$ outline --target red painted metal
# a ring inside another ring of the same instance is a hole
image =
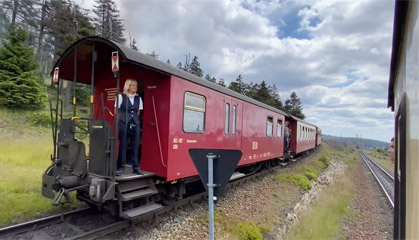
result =
[[[173,75],[167,75],[150,69],[145,66],[126,62],[120,54],[120,87],[119,91],[123,91],[124,82],[128,77],[138,80],[139,92],[144,104],[141,169],[152,172],[168,181],[199,175],[187,151],[192,148],[237,149],[244,153],[238,165],[241,166],[271,159],[283,157],[284,145],[283,139],[284,127],[282,127],[280,136],[277,136],[278,118],[284,125],[286,116],[272,111],[207,87]],[[105,107],[113,112],[116,93],[116,80],[112,72],[109,68],[111,64],[111,53],[116,50],[102,42],[96,42],[96,49],[99,49],[95,66],[94,107],[94,118],[102,119],[103,114],[110,125],[113,126],[113,116],[107,112],[102,113],[101,98],[103,93]],[[206,104],[205,121],[205,133],[188,133],[183,131],[183,120],[185,91],[204,96]],[[92,53],[92,46],[86,44],[78,46],[78,81],[83,83],[90,84]],[[308,140],[297,139],[297,132],[298,120],[286,117],[290,123],[291,135],[291,151],[299,153],[315,147],[315,138]],[[60,64],[60,78],[71,80],[73,76],[74,54],[70,52]],[[224,134],[225,107],[226,103],[230,104],[229,134]],[[236,133],[232,134],[232,106],[236,106]],[[272,136],[267,137],[267,120],[269,116],[273,121]]]

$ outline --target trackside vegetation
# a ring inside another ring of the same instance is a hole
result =
[[[263,234],[269,231],[269,229],[265,227],[264,227],[259,224],[255,222],[238,222],[232,226],[230,230],[232,239],[236,238],[242,240],[262,240],[263,238]]]
[[[291,228],[287,239],[346,239],[341,228],[341,222],[345,219],[354,217],[349,208],[351,202],[355,195],[353,180],[353,174],[356,166],[359,162],[358,152],[351,148],[347,148],[343,151],[335,152],[336,155],[342,159],[346,163],[348,167],[343,176],[333,184],[322,192],[319,198],[309,212],[301,219],[299,223]]]
[[[299,174],[278,174],[275,178],[275,180],[279,181],[283,181],[291,183],[299,187],[304,190],[308,190],[311,189],[312,186],[307,177]]]
[[[41,186],[42,174],[51,162],[50,157],[53,150],[51,132],[51,128],[42,127],[43,124],[37,125],[32,122],[32,118],[22,110],[7,110],[0,108],[0,114],[2,117],[0,120],[0,196],[0,227],[18,223],[62,211],[67,211],[73,207],[82,204],[76,201],[74,205],[70,205],[62,207],[56,207],[51,205],[51,200],[44,198],[41,194]],[[44,114],[41,110],[40,113]]]

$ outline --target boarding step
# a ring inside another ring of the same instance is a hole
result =
[[[160,204],[155,203],[153,204],[147,205],[132,209],[122,212],[120,216],[123,218],[130,219],[137,217],[150,212],[163,208],[164,207]]]
[[[130,192],[137,190],[153,187],[154,185],[154,184],[151,178],[146,178],[144,179],[136,179],[129,181],[119,182],[118,184],[118,188],[121,193]]]
[[[158,190],[155,188],[146,188],[144,189],[138,190],[126,193],[122,193],[121,195],[122,197],[122,201],[130,201],[136,199],[147,197],[158,193]]]

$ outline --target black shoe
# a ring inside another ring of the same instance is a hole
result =
[[[133,170],[133,174],[142,175],[143,175],[143,172],[141,170],[135,169]]]
[[[122,175],[122,174],[124,171],[124,169],[122,168],[118,168],[116,171],[116,175],[118,176]]]

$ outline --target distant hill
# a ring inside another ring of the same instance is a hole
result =
[[[324,141],[329,141],[342,143],[348,146],[356,148],[369,149],[373,149],[378,148],[387,149],[390,145],[390,143],[388,143],[376,140],[346,137],[339,137],[323,134],[322,135],[322,139],[326,140]]]

